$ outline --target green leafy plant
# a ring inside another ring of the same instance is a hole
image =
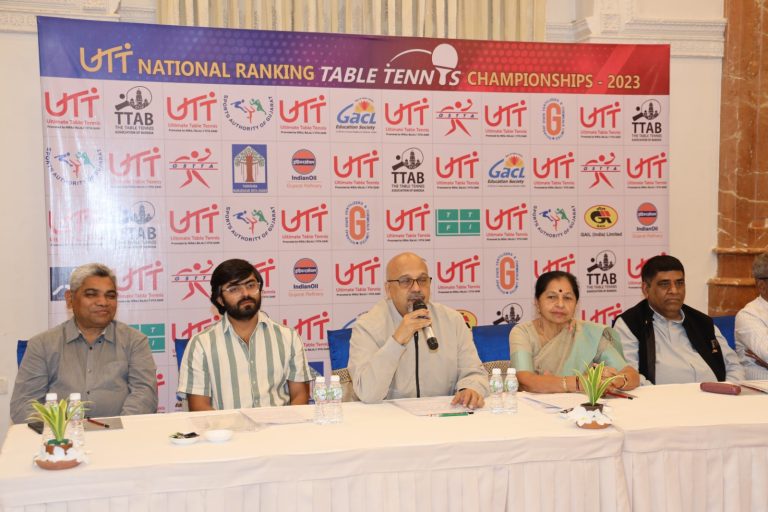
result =
[[[33,400],[31,404],[35,412],[29,416],[28,420],[41,421],[50,427],[53,438],[46,442],[51,445],[63,445],[69,442],[65,437],[67,426],[74,415],[78,413],[82,416],[84,412],[84,403],[82,402],[70,411],[67,400],[63,399],[57,404],[47,405]]]
[[[613,380],[619,376],[603,378],[602,376],[605,365],[603,361],[596,365],[588,365],[586,371],[582,373],[577,370],[573,370],[579,379],[581,390],[586,394],[589,404],[594,406],[602,396],[608,388]]]

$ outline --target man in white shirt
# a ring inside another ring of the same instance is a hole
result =
[[[715,381],[739,381],[744,379],[744,370],[736,355],[709,316],[684,304],[685,294],[685,277],[683,265],[678,259],[668,255],[651,257],[642,268],[642,291],[645,299],[619,316],[613,325],[621,336],[626,361],[641,373],[642,380],[657,384]]]
[[[768,253],[764,253],[757,256],[753,262],[752,271],[758,296],[737,313],[735,320],[735,334],[736,350],[739,355],[748,379],[768,380]]]

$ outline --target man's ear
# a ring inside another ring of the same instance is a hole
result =
[[[390,299],[392,298],[390,293],[390,289],[389,287],[390,283],[389,282],[385,282],[384,284],[385,294],[386,292],[386,297]]]
[[[641,288],[643,295],[647,300],[648,297],[648,288],[649,288],[648,284],[644,281],[642,281],[641,284]]]
[[[72,293],[68,288],[65,292],[65,299],[67,308],[71,310],[72,308]]]

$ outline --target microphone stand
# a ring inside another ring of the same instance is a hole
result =
[[[419,369],[419,361],[418,342],[419,334],[417,330],[414,334],[415,356],[415,371],[416,393],[416,397],[420,399]]]

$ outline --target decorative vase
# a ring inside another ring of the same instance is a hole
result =
[[[581,405],[585,410],[589,411],[593,411],[598,410],[601,414],[603,411],[603,405],[605,405],[601,403],[591,404],[587,402],[588,403],[582,403]]]
[[[577,426],[580,428],[587,429],[604,429],[610,426],[610,423],[601,424],[595,421],[592,421],[592,422],[579,425],[577,422]]]
[[[72,442],[67,439],[67,442],[59,445],[51,444],[46,444],[44,447],[45,456],[41,457],[35,457],[34,461],[40,468],[48,470],[60,470],[73,468],[80,464],[81,461],[79,457],[71,458],[58,458],[58,460],[49,460],[52,459],[57,459],[55,449],[60,448],[63,452],[63,456],[72,455],[69,451],[73,446]]]

